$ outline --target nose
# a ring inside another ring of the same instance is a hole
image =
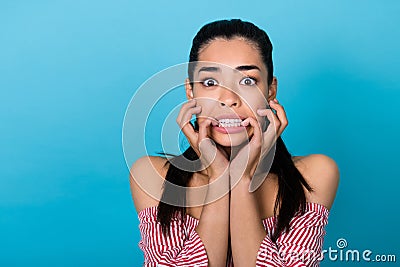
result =
[[[241,102],[240,99],[240,97],[233,91],[229,89],[224,89],[220,88],[222,89],[221,91],[219,100],[222,107],[239,107]]]

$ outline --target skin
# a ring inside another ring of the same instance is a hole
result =
[[[276,175],[271,173],[266,174],[266,178],[256,192],[249,192],[249,185],[257,167],[259,157],[269,150],[288,125],[288,121],[283,107],[276,98],[277,90],[277,79],[273,76],[273,83],[268,86],[267,81],[268,73],[259,53],[252,44],[240,37],[229,40],[216,39],[200,51],[198,60],[210,62],[221,69],[197,72],[203,67],[210,66],[210,63],[199,64],[195,70],[194,81],[202,81],[192,86],[186,80],[186,94],[189,101],[183,105],[177,121],[192,146],[206,167],[203,171],[196,173],[188,186],[192,187],[210,184],[219,179],[219,188],[209,186],[202,196],[206,203],[223,190],[232,190],[223,197],[202,206],[187,208],[188,214],[200,220],[196,229],[205,246],[209,260],[209,266],[225,266],[229,234],[231,238],[232,253],[235,266],[254,266],[256,262],[257,252],[266,233],[261,220],[273,216],[273,210],[278,188]],[[339,180],[339,172],[336,163],[330,158],[321,154],[293,157],[294,163],[314,191],[310,193],[304,189],[307,201],[321,204],[330,210],[334,200]],[[167,169],[164,165],[165,159],[158,157],[144,157],[137,161],[131,169],[131,187],[133,199],[138,212],[145,208],[158,205],[158,201],[145,193],[138,184],[152,177],[165,177]],[[240,133],[228,134],[217,131],[214,126],[217,116],[234,113],[244,118],[243,125],[247,128]],[[196,132],[188,122],[193,114],[197,115],[200,130]],[[266,117],[272,123],[263,131]],[[245,77],[253,77],[256,81],[255,85],[247,79],[244,83]],[[235,188],[230,188],[229,180],[237,182]],[[218,82],[217,83],[206,81],[208,77]],[[267,103],[277,114],[266,108]],[[242,66],[257,66],[249,69]]]

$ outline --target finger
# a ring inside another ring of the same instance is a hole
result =
[[[258,109],[257,112],[258,115],[263,117],[267,116],[268,113],[270,109]]]
[[[197,106],[195,107],[189,108],[185,113],[181,114],[181,117],[179,122],[177,119],[178,124],[180,127],[182,129],[187,126],[191,126],[191,127],[194,131],[192,123],[190,122],[193,116],[194,115],[199,114],[201,111],[201,106]]]
[[[196,107],[189,108],[186,112],[182,114],[181,123],[179,124],[183,125],[190,122],[193,116],[198,114],[202,111],[202,107],[200,106],[194,106]]]
[[[266,109],[259,109],[257,110],[257,114],[261,117],[265,117],[264,120],[262,120],[260,124],[262,125],[262,132],[265,132],[268,128],[268,127],[271,122],[268,118],[268,114],[270,111],[270,109],[268,108]]]
[[[261,145],[262,132],[261,129],[260,125],[257,120],[251,117],[247,117],[242,123],[242,125],[246,127],[250,125],[253,129],[253,136],[250,142]]]
[[[280,123],[278,130],[277,131],[279,136],[281,134],[288,124],[288,121],[286,113],[283,107],[283,106],[278,103],[274,102],[271,102],[271,106],[276,110],[276,115]]]
[[[193,125],[190,121],[193,115],[201,112],[201,106],[189,107],[192,105],[186,105],[186,107],[183,107],[180,113],[179,120],[177,118],[177,121],[183,133],[184,133],[188,140],[191,145],[195,148],[197,144],[198,134],[194,129]]]
[[[192,108],[196,106],[196,100],[192,99],[193,100],[188,101],[182,105],[182,106],[176,120],[178,124],[180,124],[184,116],[190,108]]]
[[[177,122],[179,125],[179,126],[183,127],[183,125],[187,123],[192,119],[193,115],[198,114],[201,112],[201,106],[194,106],[196,107],[191,107],[183,109],[180,113],[178,119],[177,117]]]
[[[190,102],[184,104],[181,109],[176,120],[176,121],[180,127],[181,128],[183,128],[185,125],[190,123],[190,119],[191,120],[193,115],[198,114],[201,112],[201,106],[195,106],[195,102],[194,101],[190,101]]]
[[[265,116],[269,122],[268,128],[267,128],[266,132],[268,129],[269,128],[275,128],[272,130],[276,132],[279,128],[280,126],[280,122],[278,118],[274,112],[273,113],[272,109],[261,109],[263,110],[258,110],[257,113],[261,116]],[[272,129],[268,130],[271,131],[271,130]],[[270,126],[271,125],[273,126]]]
[[[207,165],[211,164],[214,160],[216,156],[217,150],[215,144],[209,136],[209,130],[212,124],[212,120],[208,119],[203,119],[199,124],[198,142],[199,142],[198,146],[199,148],[201,159],[206,161]]]
[[[190,123],[186,123],[181,129],[184,134],[188,140],[191,145],[191,146],[195,148],[196,142],[197,144],[198,134],[194,129],[193,125],[189,122]]]
[[[207,118],[204,118],[199,124],[199,142],[206,138],[210,138],[208,136],[209,130],[212,124],[212,120]]]
[[[266,131],[263,132],[263,153],[267,152],[270,148],[276,141],[278,135],[277,132],[280,126],[280,122],[277,116],[272,110],[273,109],[264,109],[257,112],[261,115],[265,115],[265,116],[269,121],[270,122]]]

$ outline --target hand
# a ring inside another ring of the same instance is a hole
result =
[[[230,176],[234,184],[242,178],[250,180],[252,179],[254,175],[264,175],[263,179],[265,178],[270,166],[265,171],[265,166],[259,167],[264,158],[275,144],[277,139],[282,133],[288,124],[288,122],[284,108],[280,105],[276,99],[269,101],[271,107],[276,110],[276,114],[273,113],[272,109],[261,109],[257,110],[258,115],[262,117],[266,117],[270,123],[269,124],[267,129],[263,132],[259,123],[256,119],[250,117],[241,122],[245,126],[250,125],[253,129],[253,135],[249,141],[243,146],[240,149],[232,160],[230,166]]]
[[[199,157],[210,181],[218,179],[223,173],[227,173],[229,164],[226,154],[222,149],[218,148],[214,142],[209,138],[210,126],[218,122],[209,118],[205,118],[203,117],[199,124],[199,132],[196,131],[190,121],[193,115],[201,113],[201,106],[196,106],[196,100],[193,99],[184,104],[181,109],[177,118],[177,122],[183,132],[187,138],[191,146]]]

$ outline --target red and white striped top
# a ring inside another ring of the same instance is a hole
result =
[[[269,217],[263,221],[267,234],[262,242],[258,252],[256,266],[274,266],[278,267],[287,266],[293,266],[297,267],[306,266],[318,266],[322,258],[322,249],[329,212],[324,206],[316,203],[307,203],[304,215],[299,214],[292,218],[290,225],[289,232],[281,234],[274,243],[271,239],[274,227],[275,217]],[[138,213],[141,238],[139,245],[144,254],[144,266],[160,266],[164,267],[189,266],[208,266],[208,259],[205,247],[195,229],[199,222],[197,219],[188,215],[184,223],[179,219],[173,219],[170,226],[170,236],[166,237],[162,233],[160,224],[157,220],[157,207],[150,207],[143,210]],[[232,258],[230,258],[228,266],[233,266]]]

